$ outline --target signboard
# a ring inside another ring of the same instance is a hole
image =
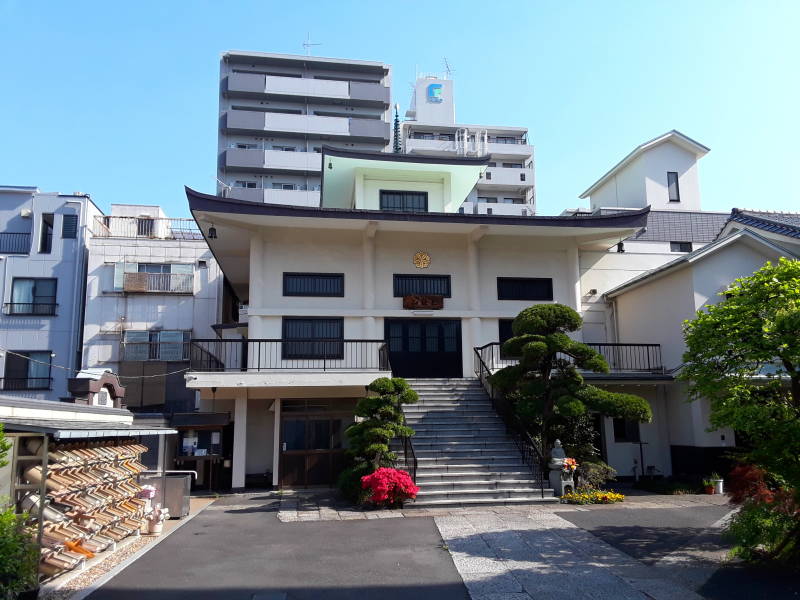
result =
[[[426,295],[417,294],[411,295],[403,296],[403,309],[422,310],[439,310],[443,309],[443,296],[439,295]]]

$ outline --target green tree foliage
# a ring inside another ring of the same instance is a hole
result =
[[[396,437],[411,436],[415,433],[406,423],[401,405],[415,403],[419,400],[417,394],[403,378],[378,378],[367,387],[372,394],[359,400],[354,413],[362,419],[347,428],[346,433],[349,440],[348,454],[351,464],[342,474],[339,479],[339,487],[344,495],[354,501],[361,499],[360,477],[372,473],[380,467],[392,467],[397,456],[390,449],[391,440]]]
[[[507,355],[520,357],[519,363],[500,370],[491,377],[491,383],[515,401],[517,412],[535,433],[539,434],[546,450],[551,447],[556,438],[553,431],[566,421],[592,413],[646,422],[653,417],[647,401],[636,395],[611,392],[586,383],[579,370],[604,373],[610,369],[603,357],[586,345],[570,338],[567,334],[581,329],[582,319],[575,310],[559,304],[547,305],[536,305],[525,309],[513,320],[512,329],[514,336],[503,345],[503,350]]]
[[[742,507],[727,530],[735,541],[735,554],[748,559],[764,557],[796,566],[800,563],[800,261],[782,258],[777,264],[767,263],[751,276],[738,279],[721,294],[725,299],[698,312],[695,319],[685,323],[684,332],[687,349],[684,355],[685,365],[680,377],[688,382],[693,399],[706,398],[711,404],[710,422],[715,427],[731,427],[748,443],[743,459],[763,470],[766,483],[752,486],[736,500]],[[741,487],[740,476],[747,468],[733,469],[732,483]]]
[[[694,320],[685,324],[684,333],[687,348],[681,378],[688,381],[692,395],[709,399],[711,406],[710,423],[716,427],[730,427],[745,436],[752,445],[749,455],[750,460],[772,474],[781,478],[792,488],[800,489],[800,261],[781,259],[778,264],[767,264],[751,276],[736,280],[723,294],[726,299],[699,312]]]

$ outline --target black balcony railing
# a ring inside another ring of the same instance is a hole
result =
[[[13,391],[30,390],[48,390],[52,389],[52,377],[35,377],[13,378],[6,377],[1,379],[3,390]]]
[[[58,304],[54,303],[47,303],[33,302],[31,303],[5,303],[3,306],[3,312],[7,315],[32,316],[55,316],[57,310]]]
[[[639,373],[660,374],[664,373],[660,344],[595,343],[587,343],[588,346],[603,356],[608,364],[611,373]],[[501,351],[501,344],[497,341],[475,349],[491,372],[518,363],[518,359],[507,355]]]
[[[27,254],[30,252],[31,242],[31,233],[9,233],[5,232],[0,234],[0,254]]]
[[[387,345],[384,340],[295,339],[220,340],[216,339],[193,339],[190,345],[190,366],[192,371],[262,371],[285,370],[326,371],[390,371]]]

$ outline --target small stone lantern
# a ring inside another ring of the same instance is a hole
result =
[[[551,451],[551,459],[549,465],[550,472],[549,477],[550,486],[554,491],[554,495],[559,497],[564,495],[565,493],[574,491],[575,486],[572,472],[565,472],[564,467],[566,455],[560,440],[556,440]]]

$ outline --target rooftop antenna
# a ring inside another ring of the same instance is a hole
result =
[[[317,43],[312,42],[310,36],[310,32],[308,32],[306,40],[302,44],[305,50],[307,56],[311,56],[311,48],[314,46],[318,46],[323,44]]]
[[[445,69],[446,79],[451,79],[452,74],[454,74],[455,70],[451,68],[451,67],[446,57],[444,57],[443,60]]]

